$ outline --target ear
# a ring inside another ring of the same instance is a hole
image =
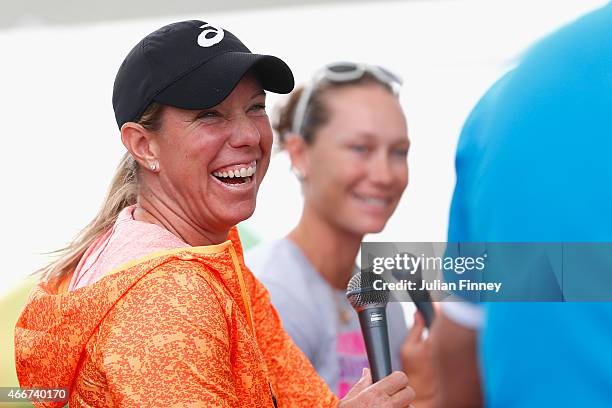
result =
[[[159,145],[152,132],[146,129],[142,125],[132,122],[126,122],[121,128],[121,136],[122,142],[127,149],[143,169],[145,168],[156,172],[159,168]]]
[[[288,152],[291,162],[293,170],[297,173],[296,176],[302,181],[307,178],[309,171],[310,163],[307,144],[301,136],[296,134],[290,133],[286,138],[284,144],[284,149]]]

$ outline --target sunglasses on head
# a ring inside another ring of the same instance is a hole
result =
[[[325,66],[316,72],[309,84],[305,87],[298,101],[294,112],[292,133],[301,134],[307,108],[314,91],[321,82],[326,81],[337,83],[344,83],[356,81],[362,78],[366,73],[370,75],[382,84],[390,88],[394,95],[398,96],[403,81],[399,76],[388,70],[379,66],[358,63],[344,62],[337,62]]]

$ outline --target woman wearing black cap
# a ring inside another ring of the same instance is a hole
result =
[[[252,54],[233,34],[202,21],[189,21],[168,25],[145,37],[124,60],[115,82],[113,104],[123,143],[129,151],[122,160],[101,211],[52,264],[44,268],[40,284],[33,290],[15,329],[16,367],[22,388],[54,388],[55,402],[39,394],[38,406],[107,406],[331,407],[408,406],[414,394],[403,373],[395,373],[373,385],[367,372],[343,401],[337,400],[282,328],[267,292],[245,266],[235,225],[253,214],[257,191],[268,166],[273,135],[265,110],[265,90],[284,93],[293,89],[293,76],[285,63],[275,57]]]

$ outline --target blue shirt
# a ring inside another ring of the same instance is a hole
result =
[[[612,4],[583,17],[540,41],[525,54],[518,66],[497,82],[479,102],[466,122],[459,141],[456,160],[457,181],[451,209],[448,241],[456,242],[612,242]],[[612,303],[490,303],[485,306],[486,318],[479,341],[486,406],[509,408],[579,406],[592,408],[612,406]]]

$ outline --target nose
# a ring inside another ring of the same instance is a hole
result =
[[[369,177],[370,181],[376,184],[383,186],[389,186],[393,181],[394,176],[392,168],[392,163],[386,152],[381,149],[381,151],[371,157],[371,162],[369,168]]]
[[[231,131],[231,136],[229,140],[230,145],[235,148],[257,146],[260,142],[261,136],[257,127],[251,118],[245,115],[241,115],[233,119],[233,125]]]

